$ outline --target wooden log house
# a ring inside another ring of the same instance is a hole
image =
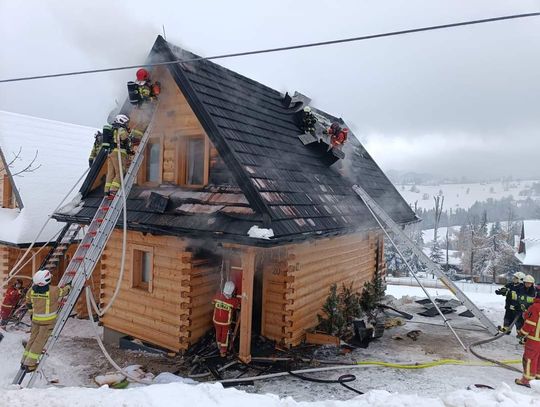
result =
[[[226,279],[235,277],[241,286],[240,337],[240,358],[250,360],[251,334],[261,334],[285,346],[298,345],[308,330],[317,324],[317,315],[333,283],[352,284],[358,291],[376,270],[384,271],[382,235],[363,204],[350,187],[358,182],[401,224],[417,221],[414,214],[364,148],[352,134],[343,149],[345,158],[336,162],[326,147],[304,145],[297,136],[302,133],[295,120],[299,104],[289,101],[279,92],[209,61],[199,60],[157,67],[152,72],[152,79],[161,81],[162,87],[145,160],[127,202],[128,242],[124,276],[119,296],[102,321],[106,331],[128,335],[174,351],[184,351],[212,327],[212,298]],[[122,246],[121,219],[101,257],[101,267],[93,274],[101,280],[100,302],[104,305],[110,301],[119,274]],[[102,199],[104,167],[89,176],[82,209],[76,215],[56,214],[57,220],[88,223]],[[149,61],[186,60],[197,56],[166,42],[160,35],[149,56]],[[253,237],[253,226],[273,232],[270,238]],[[344,121],[312,107],[326,122]],[[139,111],[125,107],[125,111],[136,121]]]

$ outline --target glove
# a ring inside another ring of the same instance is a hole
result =
[[[91,158],[90,157],[88,161],[89,163],[89,167],[93,167],[92,166],[94,160]]]
[[[495,289],[495,294],[500,295],[502,295],[502,293],[501,289],[497,289],[496,291]]]

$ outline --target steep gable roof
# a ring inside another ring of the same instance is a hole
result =
[[[0,242],[7,244],[24,245],[31,243],[44,222],[60,202],[60,201],[86,169],[88,155],[92,146],[94,129],[87,127],[8,112],[0,111],[0,148],[6,160],[10,165],[9,170],[13,186],[18,196],[20,208],[10,209],[0,208]],[[40,238],[39,242],[45,242],[55,235],[63,225],[51,219]],[[32,162],[32,172],[21,172]]]
[[[207,60],[166,65],[169,72],[236,182],[225,185],[210,185],[187,195],[182,187],[174,185],[163,185],[153,191],[170,198],[165,211],[157,212],[148,205],[148,187],[135,187],[128,199],[128,221],[130,229],[159,234],[207,237],[265,246],[377,228],[368,210],[351,188],[353,184],[360,184],[384,207],[397,223],[404,224],[416,221],[416,216],[391,183],[352,133],[344,147],[345,159],[330,167],[326,150],[304,145],[297,136],[301,133],[295,118],[295,111],[284,106],[282,93]],[[149,61],[167,61],[193,59],[197,56],[167,42],[159,35],[150,54]],[[100,201],[100,190],[88,193],[88,188],[84,191],[85,203],[77,214],[57,213],[55,217],[60,220],[87,222],[91,219]],[[274,237],[269,240],[248,237],[248,231],[253,225],[273,229]],[[312,109],[329,123],[342,120],[313,108]],[[94,167],[84,185],[91,186],[98,169]],[[222,202],[224,192],[236,202]]]
[[[279,92],[207,60],[169,65],[169,70],[225,162],[233,172],[239,186],[255,209],[263,215],[266,226],[271,226],[276,238],[285,238],[292,235],[311,235],[346,232],[362,227],[373,227],[374,223],[366,208],[350,187],[357,182],[399,223],[414,222],[416,218],[413,212],[358,140],[352,134],[344,149],[346,155],[342,171],[329,167],[325,151],[304,146],[298,138],[300,132],[295,122],[294,112],[282,104],[283,95]],[[165,60],[183,60],[197,58],[197,56],[173,45],[158,37],[153,49],[154,54]],[[331,122],[339,119],[323,112],[317,111]]]

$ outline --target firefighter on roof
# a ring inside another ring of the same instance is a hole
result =
[[[141,105],[143,102],[155,99],[160,94],[161,90],[161,84],[157,81],[152,83],[149,72],[146,69],[142,68],[136,72],[136,76],[137,80],[135,82],[131,81],[127,83],[128,91],[128,95],[130,103],[134,105]]]
[[[0,308],[0,326],[5,326],[8,322],[21,298],[23,288],[23,284],[21,279],[17,279],[6,291],[5,295]]]
[[[525,344],[523,358],[523,374],[522,378],[516,379],[515,383],[519,385],[530,387],[530,380],[540,380],[540,287],[537,287],[536,292],[536,296],[528,310],[523,313],[524,321],[523,327],[519,330],[519,335],[524,338]]]
[[[127,154],[131,152],[129,140],[129,128],[128,130],[129,117],[123,114],[120,114],[116,116],[112,125],[105,125],[103,128],[103,142],[102,147],[108,150],[107,163],[107,171],[105,187],[105,196],[114,196],[121,186],[120,171],[120,166],[122,166],[123,173],[125,174],[127,158]],[[119,162],[118,151],[120,151],[121,158]]]
[[[326,131],[328,135],[329,135],[331,139],[331,143],[333,147],[337,146],[341,146],[347,141],[348,135],[348,128],[343,128],[335,121]]]
[[[101,131],[97,131],[94,135],[95,140],[89,157],[89,166],[91,167],[96,157],[101,149],[103,141],[103,135]]]
[[[305,133],[309,133],[313,135],[315,135],[315,124],[317,123],[317,119],[316,118],[313,114],[310,107],[308,106],[307,106],[303,108],[302,123],[302,129]]]
[[[235,290],[236,288],[234,282],[228,280],[223,287],[223,291],[218,293],[214,298],[212,302],[214,305],[213,321],[215,329],[216,338],[216,342],[222,357],[226,356],[229,343],[229,337],[231,324],[233,321],[235,311],[239,309],[240,307],[241,300],[234,296]]]
[[[44,269],[36,272],[33,278],[33,285],[26,295],[26,305],[31,314],[32,323],[30,338],[26,345],[21,362],[21,368],[26,370],[27,372],[35,370],[46,342],[52,331],[56,322],[58,309],[61,298],[68,294],[70,290],[70,286],[68,285],[62,288],[50,285],[51,279],[51,274],[48,270]]]
[[[508,328],[521,311],[520,310],[518,299],[518,291],[519,293],[523,284],[524,273],[520,272],[516,272],[513,276],[512,282],[508,283],[503,287],[495,291],[495,294],[506,296],[505,305],[505,311],[503,327],[499,327],[499,331],[509,334],[511,330]]]

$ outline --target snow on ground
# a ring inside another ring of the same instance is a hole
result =
[[[17,369],[21,352],[20,339],[27,335],[18,331],[8,332],[0,347],[3,362],[0,366],[0,405],[14,407],[41,404],[49,406],[162,406],[167,405],[236,406],[303,406],[307,407],[398,406],[450,406],[454,407],[491,406],[539,406],[540,392],[517,386],[512,382],[519,374],[497,367],[478,365],[478,360],[463,350],[439,318],[427,318],[416,315],[424,308],[413,302],[412,296],[425,297],[419,287],[389,285],[387,293],[395,297],[394,304],[400,309],[414,314],[414,319],[401,326],[387,330],[383,338],[371,343],[367,349],[357,349],[345,355],[338,355],[335,349],[323,347],[317,351],[316,358],[349,361],[377,360],[400,363],[413,363],[452,358],[471,362],[473,366],[446,365],[432,368],[409,370],[367,366],[315,374],[317,378],[334,379],[343,374],[354,373],[358,379],[349,385],[367,393],[359,396],[338,385],[310,383],[294,378],[286,378],[255,382],[253,386],[225,389],[220,384],[210,383],[191,385],[183,383],[157,384],[145,387],[133,387],[123,390],[94,387],[90,372],[102,358],[89,334],[89,321],[70,320],[65,335],[52,353],[45,371],[48,378],[57,377],[60,385],[69,387],[46,387],[43,383],[36,389],[14,389],[9,385]],[[480,349],[485,355],[500,359],[520,359],[523,350],[511,334]],[[470,287],[468,294],[496,323],[502,319],[504,298]],[[453,314],[447,316],[465,344],[489,337],[475,319],[469,319]],[[496,390],[466,390],[468,386],[477,383],[492,385]],[[429,288],[430,295],[449,296],[450,292],[441,288]],[[422,331],[417,341],[408,338],[405,333],[417,329]],[[105,363],[101,364],[101,373],[111,370]],[[403,336],[402,340],[391,339],[396,335]]]
[[[469,209],[476,201],[481,202],[486,201],[490,198],[496,200],[511,196],[516,200],[525,200],[527,196],[519,194],[520,191],[529,190],[534,183],[539,181],[530,180],[528,181],[516,181],[508,183],[497,182],[483,183],[455,184],[425,185],[416,185],[413,192],[411,189],[412,185],[396,185],[396,188],[408,203],[414,206],[414,202],[418,202],[418,207],[425,209],[432,209],[434,205],[433,197],[438,195],[442,191],[445,199],[444,204],[444,209],[456,208]],[[532,197],[538,199],[540,197]]]

